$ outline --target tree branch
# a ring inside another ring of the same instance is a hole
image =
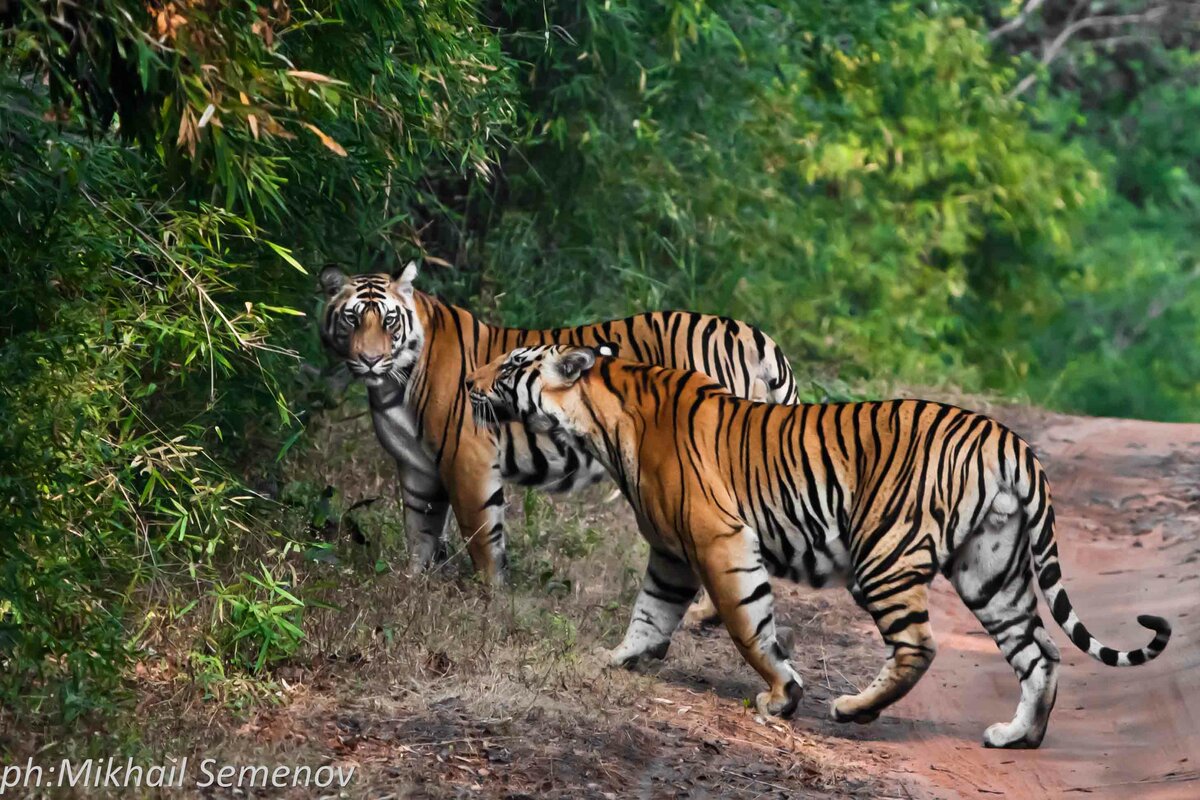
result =
[[[1041,61],[1042,65],[1049,65],[1058,55],[1072,37],[1080,31],[1091,28],[1104,27],[1111,27],[1153,22],[1167,12],[1167,6],[1161,5],[1138,14],[1134,14],[1088,17],[1077,20],[1066,26],[1052,42],[1044,49]]]
[[[1017,16],[988,33],[987,37],[989,41],[993,41],[1024,25],[1030,16],[1044,5],[1045,0],[1028,0],[1021,9]]]
[[[1054,39],[1044,46],[1040,62],[1042,67],[1049,66],[1061,53],[1068,43],[1075,35],[1084,30],[1098,28],[1107,28],[1152,23],[1161,18],[1169,8],[1166,4],[1153,7],[1141,13],[1086,17],[1072,21],[1061,30]],[[1011,99],[1019,96],[1035,83],[1038,77],[1036,72],[1031,72],[1022,78],[1020,82],[1006,96]]]

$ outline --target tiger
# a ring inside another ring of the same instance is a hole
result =
[[[1060,653],[1038,616],[1035,577],[1056,622],[1079,649],[1109,666],[1143,665],[1164,651],[1172,631],[1166,619],[1144,614],[1137,621],[1155,636],[1141,650],[1119,651],[1101,644],[1080,621],[1063,586],[1047,475],[1030,446],[1002,424],[980,413],[924,399],[776,406],[734,397],[703,374],[612,358],[592,348],[555,345],[519,348],[468,376],[470,402],[480,422],[516,417],[545,435],[582,443],[609,471],[631,505],[651,555],[624,640],[607,655],[611,665],[624,667],[643,658],[663,658],[689,599],[701,585],[707,589],[738,651],[769,685],[754,700],[759,714],[791,717],[803,695],[803,683],[777,639],[771,575],[814,586],[849,582],[891,651],[879,674],[863,691],[834,698],[829,713],[838,722],[870,723],[914,686],[933,661],[936,649],[928,612],[928,586],[940,571],[997,644],[1020,681],[1020,699],[1012,721],[991,724],[982,736],[985,747],[1036,748],[1042,743],[1057,693]]]
[[[554,343],[602,346],[630,359],[701,370],[736,394],[772,402],[796,402],[797,388],[791,365],[773,340],[756,327],[727,317],[681,311],[660,311],[588,325],[538,330],[487,325],[467,311],[414,288],[418,267],[413,261],[395,276],[384,273],[348,275],[335,264],[326,265],[317,276],[326,300],[318,329],[325,348],[366,385],[372,422],[380,444],[398,465],[411,572],[421,572],[449,557],[443,530],[452,508],[475,570],[490,584],[503,584],[507,567],[504,483],[511,482],[565,493],[605,478],[605,469],[578,444],[529,432],[516,420],[485,429],[474,424],[463,380],[475,368],[518,346]],[[713,613],[701,597],[693,616],[700,621]]]

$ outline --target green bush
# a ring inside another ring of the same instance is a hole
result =
[[[313,353],[311,324],[301,316],[313,289],[303,261],[337,256],[367,265],[381,253],[415,251],[424,214],[441,215],[434,187],[467,174],[487,175],[512,127],[510,64],[469,3],[329,2],[304,4],[146,3],[118,0],[53,8],[30,0],[6,10],[0,54],[0,248],[4,255],[0,407],[0,694],[6,707],[73,716],[110,700],[137,645],[137,605],[164,601],[180,612],[206,596],[215,609],[209,642],[217,658],[254,670],[293,651],[303,632],[296,626],[305,603],[272,578],[288,548],[278,532],[286,510],[246,487],[273,474],[276,453],[294,441],[306,409],[294,378],[299,350]]]
[[[561,5],[552,20],[573,36],[553,38],[545,51],[529,51],[541,81],[532,94],[550,109],[543,136],[511,170],[504,214],[489,240],[488,267],[513,319],[546,323],[661,305],[683,306],[746,316],[767,326],[799,364],[835,365],[851,377],[883,374],[930,381],[954,369],[960,382],[971,384],[974,370],[964,355],[973,330],[962,307],[1026,276],[1021,249],[996,250],[993,240],[1065,248],[1079,208],[1098,196],[1102,179],[1080,148],[1031,129],[1022,104],[1005,96],[1014,70],[995,64],[984,36],[951,10],[929,14],[909,5],[859,3],[740,4],[651,4]]]

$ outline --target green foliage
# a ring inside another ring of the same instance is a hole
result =
[[[0,26],[0,251],[5,253],[0,363],[9,377],[0,388],[0,521],[0,693],[6,705],[73,716],[110,698],[137,646],[131,612],[148,594],[176,598],[180,579],[214,604],[212,640],[219,658],[253,671],[296,649],[304,597],[282,595],[278,508],[246,487],[274,480],[276,454],[306,411],[293,378],[297,348],[312,350],[310,328],[301,315],[313,288],[305,266],[316,256],[368,264],[381,253],[413,252],[425,214],[440,214],[439,183],[488,174],[513,122],[509,64],[490,28],[475,24],[475,6],[455,0],[426,4],[352,2],[250,4],[110,1],[57,7],[27,0],[7,9]]]
[[[1050,295],[1056,302],[1038,317],[1023,313],[1010,314],[996,336],[1013,343],[1008,362],[1029,365],[1015,376],[1000,371],[993,379],[1006,385],[1024,384],[1033,396],[1060,408],[1110,416],[1130,416],[1167,421],[1194,421],[1200,404],[1200,265],[1193,254],[1195,232],[1190,209],[1153,206],[1138,207],[1121,197],[1090,218],[1081,245],[1062,264],[1068,270]]]
[[[286,658],[293,655],[305,636],[299,626],[306,603],[289,591],[289,585],[276,577],[264,566],[260,575],[243,573],[238,582],[230,585],[219,584],[214,588],[216,621],[225,638],[219,645],[219,651],[236,663],[256,672],[269,663]]]
[[[1054,70],[1057,80],[1044,87],[1034,111],[1047,129],[1084,143],[1091,158],[1106,174],[1107,202],[1081,216],[1074,248],[1053,253],[1026,247],[1031,277],[1015,287],[1039,295],[1040,303],[994,304],[984,315],[986,339],[1001,346],[1002,355],[984,375],[988,384],[1002,388],[1021,386],[1035,399],[1061,408],[1097,414],[1195,422],[1200,404],[1200,337],[1196,214],[1200,207],[1200,133],[1188,122],[1200,112],[1200,95],[1194,79],[1200,67],[1200,54],[1195,53],[1196,20],[1182,20],[1170,32],[1171,48],[1152,36],[1132,37],[1117,49],[1079,43],[1071,61]]]
[[[219,301],[245,264],[223,258],[224,241],[246,235],[246,221],[219,209],[198,204],[193,210],[178,210],[138,197],[137,161],[114,149],[60,142],[40,153],[32,130],[5,130],[8,165],[36,163],[55,178],[51,186],[13,180],[1,214],[20,223],[0,230],[0,247],[8,254],[9,281],[3,289],[7,334],[0,362],[9,377],[0,388],[0,462],[6,466],[0,481],[0,557],[4,562],[4,621],[14,632],[5,686],[23,685],[28,673],[48,672],[63,685],[46,684],[37,702],[57,696],[70,714],[85,698],[84,683],[101,676],[109,681],[128,655],[121,645],[129,588],[157,575],[168,558],[174,568],[193,569],[223,544],[224,532],[246,525],[250,497],[207,452],[255,401],[259,410],[276,393],[272,381],[238,399],[225,399],[225,381],[263,365],[249,354],[284,307],[243,308],[240,313]]]
[[[614,4],[599,8],[560,7],[556,22],[576,37],[555,39],[539,61],[554,60],[557,69],[542,88],[553,112],[526,168],[511,168],[512,195],[487,261],[501,287],[531,285],[533,273],[561,276],[521,292],[514,318],[544,322],[560,318],[582,319],[655,305],[697,307],[750,317],[766,325],[800,363],[839,363],[849,375],[894,374],[929,380],[954,366],[970,381],[962,350],[971,325],[960,309],[962,297],[990,291],[996,280],[981,271],[1022,275],[1019,251],[1000,261],[987,251],[991,238],[1065,246],[1076,210],[1098,194],[1101,178],[1080,149],[1030,129],[1021,103],[1004,96],[1014,72],[995,64],[983,35],[952,13],[864,2],[847,4],[668,4],[671,12],[643,4]]]

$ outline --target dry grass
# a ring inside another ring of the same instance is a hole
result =
[[[611,554],[572,560],[562,576],[573,588],[561,594],[530,588],[491,594],[462,575],[409,581],[393,574],[336,593],[344,608],[309,620],[310,637],[305,656],[273,670],[270,692],[225,686],[220,701],[207,699],[183,676],[143,674],[147,740],[155,751],[192,753],[232,763],[335,763],[357,767],[352,797],[598,797],[710,795],[741,797],[874,796],[858,758],[841,740],[785,724],[758,720],[740,701],[758,691],[758,679],[742,662],[722,631],[682,631],[665,663],[645,674],[604,669],[594,649],[618,640],[635,590],[622,559],[641,560],[630,524],[612,527]],[[799,635],[829,644],[812,652],[835,654],[852,637],[830,632],[847,624],[845,609],[818,601],[799,603],[788,597]],[[798,665],[814,693],[814,714],[850,683],[862,682],[861,667],[835,657],[830,665],[804,657]],[[576,505],[550,518],[566,526],[582,518],[617,516],[610,511],[586,512]],[[553,548],[539,552],[556,564]],[[279,796],[309,796],[300,790]]]

